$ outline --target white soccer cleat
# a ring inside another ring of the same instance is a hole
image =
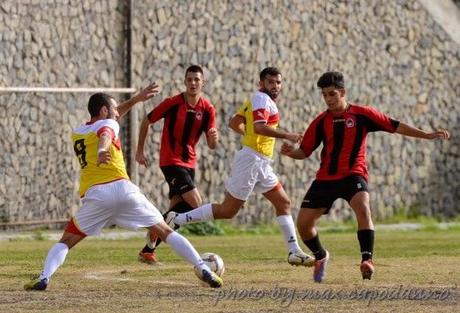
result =
[[[292,265],[299,266],[299,265],[304,266],[310,267],[314,265],[315,263],[315,258],[307,254],[300,250],[301,251],[293,252],[289,252],[288,259],[288,263]]]
[[[171,212],[168,212],[165,218],[166,225],[167,223],[171,228],[175,230],[179,228],[181,226],[174,222],[175,218],[175,217],[179,214],[173,211],[169,211]]]

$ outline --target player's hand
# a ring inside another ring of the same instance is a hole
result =
[[[138,101],[140,102],[145,101],[153,97],[159,93],[159,85],[155,82],[154,82],[148,86],[139,92],[140,93],[136,96]]]
[[[299,143],[302,139],[302,135],[297,133],[287,133],[285,139],[290,141],[294,143]]]
[[[137,152],[135,158],[138,163],[145,166],[146,168],[148,165],[148,161],[143,152]]]
[[[448,139],[450,138],[450,134],[447,130],[443,129],[440,129],[436,131],[428,134],[428,139]]]
[[[101,150],[98,152],[96,164],[98,166],[101,164],[107,164],[110,162],[111,158],[111,156],[110,151],[105,150]]]
[[[294,150],[294,146],[293,144],[286,141],[282,143],[281,150],[281,154],[288,156],[290,156],[293,150]]]
[[[210,128],[207,133],[207,137],[210,139],[217,141],[218,137],[218,132],[216,128]]]

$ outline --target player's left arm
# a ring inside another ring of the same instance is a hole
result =
[[[207,144],[210,149],[215,149],[217,146],[219,139],[219,134],[216,127],[216,115],[215,110],[212,106],[208,111],[209,113],[210,119],[208,123],[208,129],[206,133],[206,138]]]
[[[112,134],[110,133],[110,129],[105,129],[100,133],[98,134],[99,136],[97,155],[97,161],[96,163],[98,167],[101,164],[106,164],[110,162],[111,158],[110,150],[110,146],[112,142]]]
[[[449,139],[450,135],[448,131],[444,129],[440,129],[432,132],[427,132],[418,128],[409,125],[404,123],[400,122],[398,126],[395,131],[397,133],[405,136],[419,138],[432,140],[435,139]]]
[[[298,133],[293,133],[275,129],[267,125],[266,123],[262,122],[255,122],[254,125],[254,132],[260,135],[277,138],[286,139],[290,141],[295,143],[300,141],[302,139],[302,135]]]
[[[211,128],[207,131],[206,136],[207,144],[210,149],[215,149],[217,146],[219,138],[219,135],[217,130],[214,126],[213,128]]]
[[[159,93],[159,86],[158,84],[154,82],[141,91],[136,95],[124,102],[120,104],[117,108],[119,115],[119,119],[132,109],[132,107],[139,102],[142,102],[147,100],[153,97],[157,94]]]
[[[293,144],[288,142],[284,142],[281,148],[281,154],[292,158],[302,160],[300,159],[305,159],[307,156],[303,150],[299,147],[300,148],[295,148]]]

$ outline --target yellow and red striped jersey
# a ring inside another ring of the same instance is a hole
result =
[[[257,90],[253,95],[250,100],[245,101],[241,107],[238,110],[236,114],[245,117],[245,133],[242,139],[242,145],[246,146],[267,157],[272,158],[275,144],[275,138],[254,133],[254,123],[265,123],[269,126],[276,129],[278,127],[279,119],[279,113],[275,102],[267,94]]]
[[[106,183],[120,179],[129,179],[126,169],[121,148],[121,143],[118,136],[119,130],[119,124],[114,119],[103,119],[95,122],[80,126],[73,130],[72,137],[74,150],[79,161],[81,169],[80,176],[80,186],[79,190],[80,196],[84,196],[85,192],[93,185]],[[97,167],[97,155],[99,138],[102,133],[109,133],[112,138],[112,142],[110,146],[111,159],[108,164],[101,164]]]

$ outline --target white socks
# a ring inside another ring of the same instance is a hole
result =
[[[188,212],[180,214],[178,214],[175,218],[174,222],[178,225],[183,226],[181,225],[187,224],[201,222],[214,220],[214,218],[212,210],[212,204],[208,203],[201,206]]]
[[[170,245],[176,253],[189,262],[198,267],[201,268],[204,263],[198,253],[188,240],[177,232],[173,232],[166,237],[166,243]]]
[[[298,244],[298,243],[296,235],[294,223],[293,219],[291,215],[281,215],[276,217],[276,219],[281,228],[283,232],[284,238],[288,248],[289,252],[297,252],[302,250]]]
[[[50,278],[59,267],[63,264],[69,249],[67,245],[63,243],[58,242],[50,249],[47,256],[44,264],[44,268],[42,272],[39,277],[39,279],[47,278],[48,282]]]

